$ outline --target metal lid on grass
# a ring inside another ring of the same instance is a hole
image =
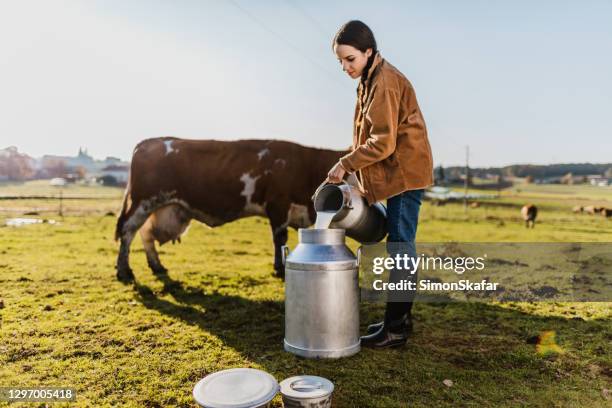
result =
[[[333,383],[327,379],[322,377],[306,375],[301,375],[288,378],[284,380],[280,383],[280,390],[283,396],[293,399],[310,399],[326,397],[332,393],[334,389]]]
[[[278,392],[279,386],[275,378],[269,374],[260,370],[248,368],[234,368],[213,373],[200,380],[195,386],[193,392],[194,398],[199,405],[206,408],[246,408],[262,406],[266,404],[273,399]]]

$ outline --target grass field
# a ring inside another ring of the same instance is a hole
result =
[[[321,375],[335,382],[334,405],[338,407],[479,406],[603,407],[612,405],[612,331],[610,303],[585,303],[417,304],[414,309],[415,331],[405,349],[380,351],[365,350],[350,358],[329,361],[300,359],[283,351],[283,282],[272,276],[272,248],[268,222],[261,218],[244,219],[212,230],[194,222],[180,245],[165,244],[159,253],[169,272],[167,277],[156,277],[148,270],[140,241],[134,243],[131,261],[138,282],[134,286],[118,283],[113,275],[117,245],[112,239],[116,214],[120,205],[121,189],[68,192],[96,195],[94,200],[64,200],[65,218],[57,217],[57,199],[0,200],[0,226],[6,219],[34,211],[34,218],[54,218],[59,224],[41,224],[19,227],[0,227],[0,386],[74,386],[78,392],[77,401],[69,406],[192,407],[192,386],[209,372],[232,367],[253,367],[268,371],[279,380],[298,374]],[[570,210],[575,201],[612,203],[612,196],[580,191],[571,186],[565,191],[504,191],[499,200],[465,212],[459,203],[438,207],[423,204],[417,241],[548,242],[612,242],[612,220],[597,216],[575,215]],[[542,208],[535,230],[527,230],[519,219],[519,206],[529,200]],[[38,186],[0,185],[0,195],[38,195]],[[361,311],[362,326],[380,319],[383,309],[380,305],[362,304]],[[554,331],[555,343],[534,345],[533,338]],[[296,233],[290,232],[290,247],[296,245]],[[273,406],[282,406],[278,396]]]

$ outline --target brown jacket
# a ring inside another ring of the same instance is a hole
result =
[[[339,159],[342,166],[349,173],[356,172],[360,187],[369,204],[383,200],[406,191],[425,188],[433,184],[433,161],[425,123],[412,86],[402,73],[386,61],[377,53],[364,84],[361,81],[357,90],[358,95],[355,113],[352,152]]]

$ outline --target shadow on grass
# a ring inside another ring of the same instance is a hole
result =
[[[326,377],[336,384],[338,406],[354,406],[356,397],[367,406],[400,406],[405,403],[430,405],[434,401],[443,401],[446,405],[473,403],[496,404],[515,398],[522,401],[546,402],[551,394],[540,394],[543,388],[553,394],[560,393],[565,386],[576,386],[575,380],[586,386],[580,379],[586,366],[594,366],[601,381],[609,381],[612,373],[604,358],[610,351],[609,341],[612,336],[609,319],[586,321],[580,318],[543,316],[483,303],[419,303],[414,306],[415,330],[405,349],[376,351],[365,349],[353,357],[336,360],[304,360],[283,351],[283,301],[254,301],[243,297],[205,292],[201,289],[188,286],[166,275],[158,276],[164,286],[162,292],[170,294],[177,303],[160,298],[146,285],[135,283],[136,297],[144,306],[211,333],[250,361],[255,362],[280,379],[293,375],[306,373]],[[538,336],[551,330],[556,332],[556,339],[572,356],[560,367],[550,363],[550,356],[538,356],[537,349]],[[362,328],[380,317],[383,307],[373,304],[363,304],[361,308]],[[440,384],[445,378],[455,378],[462,386],[448,391]],[[596,386],[583,395],[585,399],[598,398]],[[508,390],[499,390],[498,383],[508,383]],[[382,395],[386,396],[383,405],[376,399]],[[405,384],[412,384],[409,393]]]
[[[256,301],[243,297],[217,293],[207,293],[200,288],[191,287],[166,275],[155,275],[163,284],[162,294],[170,294],[178,303],[158,298],[149,286],[135,282],[134,286],[137,292],[137,298],[144,306],[195,326],[216,336],[226,344],[245,355],[257,360],[260,355],[272,352],[283,352],[284,322],[284,305],[282,301]],[[599,332],[604,339],[612,336],[608,318],[586,321],[578,317],[543,316],[490,304],[473,302],[469,303],[418,303],[413,307],[417,326],[414,334],[426,342],[432,333],[429,329],[452,332],[453,337],[463,334],[468,337],[481,334],[494,334],[513,339],[515,343],[528,343],[533,336],[544,330],[557,330],[563,335],[564,331],[574,334]],[[361,304],[362,328],[379,318],[384,309],[383,305],[369,303]]]
[[[254,301],[243,297],[220,294],[216,292],[206,293],[201,289],[187,286],[165,274],[155,276],[164,284],[162,292],[170,294],[179,304],[166,300],[158,298],[151,288],[136,281],[134,285],[137,292],[137,299],[146,307],[157,311],[195,326],[214,335],[246,357],[257,361],[265,353],[282,350],[284,331],[284,303],[279,301]]]

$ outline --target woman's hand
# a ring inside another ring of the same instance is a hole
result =
[[[344,177],[346,172],[339,162],[332,167],[332,168],[329,172],[326,181],[332,183],[341,183]]]

